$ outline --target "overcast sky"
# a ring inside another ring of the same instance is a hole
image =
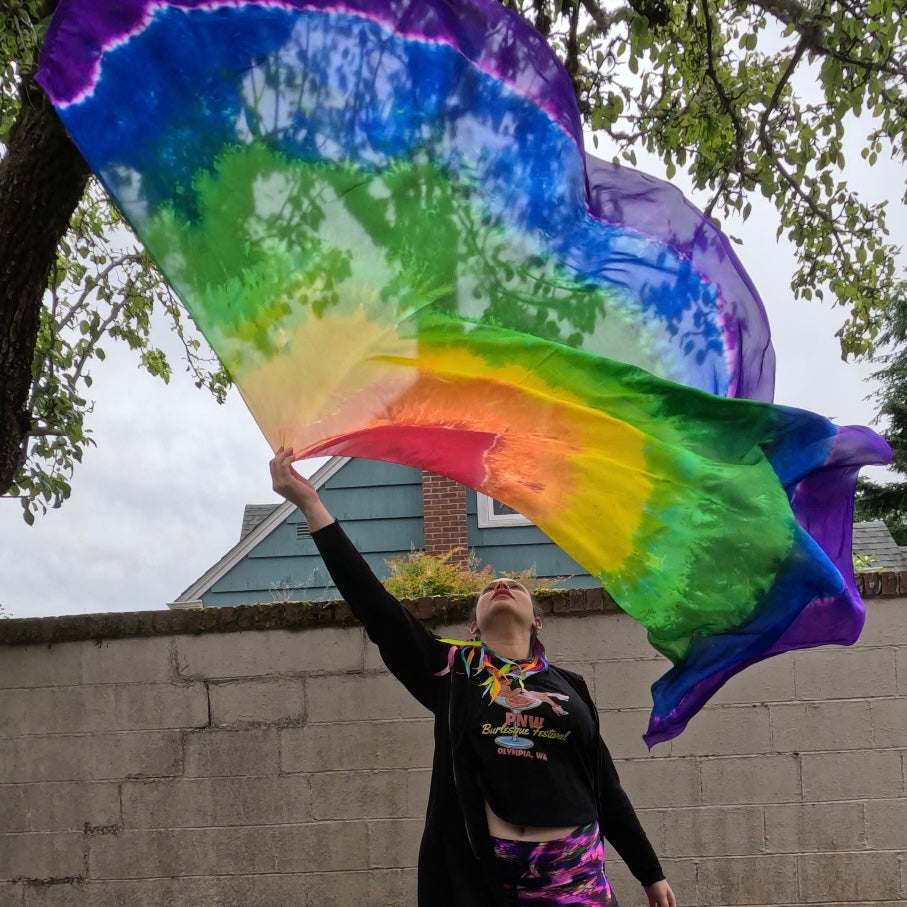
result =
[[[30,527],[23,522],[19,502],[0,498],[0,604],[14,617],[163,608],[238,541],[244,504],[278,501],[270,488],[267,464],[271,451],[235,390],[222,408],[195,387],[176,361],[169,387],[141,371],[129,351],[107,343],[108,359],[93,368],[95,410],[88,420],[98,447],[89,449],[74,476],[72,498]],[[726,231],[745,240],[737,252],[761,294],[769,314],[777,357],[776,402],[811,409],[844,424],[867,424],[874,418],[874,406],[864,399],[873,387],[865,382],[869,367],[842,363],[835,333],[844,319],[843,309],[792,300],[789,284],[794,265],[790,246],[775,243],[775,217],[768,206],[755,200],[753,215],[746,224],[725,224]],[[904,173],[891,164],[868,174],[851,173],[876,201],[891,193],[890,224],[894,238],[907,236],[907,217],[900,202]]]

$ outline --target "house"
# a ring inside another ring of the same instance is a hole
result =
[[[854,524],[852,550],[854,554],[856,571],[861,572],[892,571],[907,571],[907,549],[898,546],[884,522],[880,520],[860,522]]]
[[[435,555],[457,549],[473,552],[481,565],[490,564],[496,574],[512,574],[534,567],[537,576],[561,587],[595,587],[599,583],[522,515],[449,479],[411,467],[357,458],[333,457],[310,477],[329,511],[338,518],[375,573],[382,579],[389,575],[387,560],[420,548]],[[321,561],[302,514],[292,503],[246,506],[239,542],[170,604],[170,608],[226,606],[287,600],[312,601],[338,599],[338,593]]]
[[[405,555],[415,548],[437,555],[456,549],[473,552],[481,565],[489,564],[497,575],[515,574],[532,566],[539,577],[561,587],[590,588],[599,583],[522,515],[449,479],[411,467],[363,459],[333,457],[311,476],[329,511],[338,518],[375,573],[383,580],[389,573],[388,559]],[[170,608],[237,605],[278,601],[325,601],[339,597],[312,540],[303,516],[293,504],[246,505],[239,542],[170,604]],[[859,571],[907,570],[907,551],[898,547],[882,521],[855,523],[853,549]]]

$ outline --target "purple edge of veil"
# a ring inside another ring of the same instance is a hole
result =
[[[718,671],[692,687],[674,710],[665,715],[651,716],[648,730],[643,738],[649,747],[677,736],[706,701],[733,676],[753,664],[772,656],[793,650],[831,644],[850,645],[858,638],[865,620],[865,608],[856,585],[852,556],[853,498],[857,475],[861,466],[883,464],[890,460],[891,450],[887,442],[872,430],[861,426],[847,426],[839,429],[831,452],[825,464],[805,477],[797,484],[792,499],[792,509],[797,520],[829,557],[842,576],[845,588],[835,596],[810,601],[773,644],[764,650]]]
[[[571,85],[564,69],[540,34],[527,22],[494,0],[458,0],[463,12],[474,11],[474,16],[453,13],[448,3],[433,3],[428,0],[400,0],[393,5],[384,0],[206,0],[169,0],[169,6],[186,9],[202,9],[206,7],[255,5],[305,9],[326,9],[362,14],[379,21],[388,21],[388,7],[394,6],[394,26],[399,33],[432,40],[443,39],[480,64],[484,70],[513,85],[507,74],[517,47],[547,50],[545,61],[533,52],[539,78],[518,88],[555,117],[576,141],[582,138],[582,126]],[[96,49],[124,39],[139,28],[154,7],[162,5],[158,0],[118,0],[117,4],[98,4],[93,0],[60,0],[42,47],[39,82],[55,104],[67,104],[89,89],[95,77]],[[483,30],[496,37],[492,57],[478,53],[486,44],[478,40],[475,23],[483,23]],[[500,38],[505,31],[512,37],[510,41]],[[463,48],[475,48],[477,53],[469,53]]]

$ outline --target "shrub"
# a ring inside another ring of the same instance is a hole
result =
[[[439,595],[475,595],[495,577],[490,564],[480,567],[478,559],[474,552],[469,552],[465,561],[453,559],[461,553],[463,549],[454,549],[441,555],[431,555],[413,548],[407,555],[390,558],[384,562],[390,567],[390,574],[384,582],[385,587],[398,598],[409,599]],[[533,568],[513,576],[532,591],[539,585]]]

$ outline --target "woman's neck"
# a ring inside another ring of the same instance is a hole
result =
[[[486,648],[496,655],[515,661],[524,661],[531,657],[531,634],[521,628],[510,631],[504,630],[487,630],[482,634],[481,639]]]

